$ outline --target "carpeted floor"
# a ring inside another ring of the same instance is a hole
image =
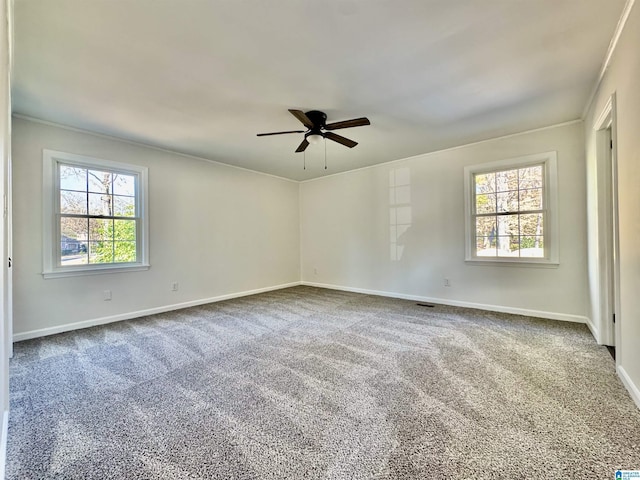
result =
[[[304,287],[294,288],[18,343],[11,365],[11,403],[7,467],[8,479],[384,479],[613,479],[615,468],[640,469],[640,413],[615,374],[614,363],[605,347],[597,347],[586,326],[443,306],[427,308],[408,301]]]

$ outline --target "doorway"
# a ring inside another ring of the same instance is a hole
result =
[[[596,141],[597,215],[598,266],[599,321],[598,329],[599,333],[598,343],[608,346],[614,358],[619,357],[619,352],[614,351],[619,344],[619,327],[622,320],[619,307],[619,268],[617,183],[615,95],[612,95],[594,125]]]

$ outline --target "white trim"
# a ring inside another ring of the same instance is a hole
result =
[[[149,219],[148,168],[144,166],[111,161],[94,157],[58,151],[43,149],[43,231],[42,239],[43,245],[43,270],[42,274],[45,279],[63,277],[143,270],[149,270]],[[73,164],[88,168],[104,168],[108,170],[129,173],[137,177],[136,186],[136,202],[137,216],[141,222],[137,228],[136,249],[139,256],[139,261],[133,263],[105,264],[93,264],[73,266],[59,266],[59,243],[60,233],[56,214],[59,210],[59,195],[58,162]]]
[[[152,308],[105,317],[97,318],[73,323],[13,334],[13,340],[14,342],[37,338],[64,332],[136,318],[211,303],[282,289],[301,285],[301,282],[292,282],[290,283],[266,287],[207,298],[189,301],[177,304],[166,305]]]
[[[600,344],[609,345],[616,345],[616,324],[612,325],[612,317],[615,312],[618,326],[621,319],[618,297],[619,285],[619,265],[618,261],[619,253],[617,242],[617,201],[614,197],[617,193],[616,128],[616,98],[614,93],[607,100],[605,105],[592,126],[595,135],[596,159],[596,196],[597,204],[596,213],[598,257],[590,260],[596,262],[598,295],[596,311],[592,312],[598,325],[598,335],[595,340]],[[620,350],[616,357],[620,359]]]
[[[599,340],[600,338],[600,333],[597,325],[591,318],[587,317],[586,318],[586,324],[590,331],[596,342],[596,343],[601,344]]]
[[[620,366],[622,347],[622,334],[621,327],[623,320],[621,302],[620,251],[620,232],[619,207],[620,203],[618,195],[618,154],[617,131],[617,93],[614,91],[610,97],[611,105],[611,139],[613,146],[611,153],[611,192],[610,201],[612,201],[611,209],[613,213],[611,217],[612,224],[611,229],[613,233],[613,252],[614,256],[613,265],[614,298],[613,299],[616,316],[616,322],[614,328],[614,340],[616,343],[617,357],[616,364]]]
[[[623,8],[622,12],[611,40],[597,79],[593,87],[582,114],[582,119],[585,119],[592,104],[603,79],[606,71],[608,68],[612,57],[617,47],[618,42],[623,31],[631,11],[636,0],[627,0],[627,1]]]
[[[499,266],[506,265],[517,266],[521,265],[554,267],[559,265],[558,195],[557,166],[557,151],[545,152],[473,165],[464,166],[464,179],[465,251],[465,262],[469,264]],[[472,180],[473,174],[498,171],[504,169],[512,169],[521,168],[531,164],[544,164],[544,203],[545,209],[544,222],[545,258],[517,257],[484,257],[475,255],[475,228],[472,224],[474,208],[474,200]]]
[[[222,166],[270,177],[290,182],[299,183],[297,180],[279,176],[230,164],[169,149],[156,146],[138,141],[128,139],[121,137],[96,132],[41,119],[18,113],[13,113],[11,117],[40,124],[60,128],[66,130],[98,137],[114,141],[126,143],[134,146],[146,148],[195,160],[216,164]]]
[[[593,122],[592,129],[597,131],[602,129],[607,128],[612,121],[613,105],[615,98],[615,93],[609,97],[600,114]]]
[[[562,127],[584,122],[582,118],[573,120],[569,121],[538,128],[501,136],[493,137],[478,141],[456,146],[419,154],[404,158],[398,159],[345,171],[301,181],[298,183],[305,183],[322,180],[330,177],[347,174],[402,162],[413,160],[425,159],[431,156],[466,148],[494,141],[507,139],[515,137]]]
[[[298,231],[299,236],[298,241],[299,257],[299,261],[298,278],[302,279],[303,273],[303,243],[302,236],[303,238],[302,215],[302,187],[300,183],[298,183]]]
[[[634,384],[631,378],[626,371],[621,365],[617,365],[617,372],[621,380],[624,385],[638,408],[640,408],[640,388]]]
[[[9,410],[4,410],[2,417],[2,430],[0,434],[0,478],[5,478],[6,462],[6,456],[8,436],[8,428]]]
[[[122,264],[96,264],[88,265],[88,268],[72,267],[62,267],[58,268],[54,271],[43,271],[42,276],[46,279],[61,278],[81,276],[107,274],[129,272],[144,271],[149,270],[151,266],[148,264],[135,264],[130,264],[132,265]]]
[[[560,264],[559,263],[543,259],[537,259],[533,257],[521,257],[517,260],[518,257],[484,257],[489,259],[487,260],[473,259],[469,260],[465,260],[465,264],[472,266],[489,266],[512,267],[539,268],[558,268]]]
[[[588,319],[584,316],[555,312],[543,311],[498,305],[484,304],[440,298],[405,294],[396,292],[391,292],[374,290],[342,286],[312,282],[302,281],[302,285],[336,290],[409,300],[416,301],[475,309],[540,318],[563,321],[588,324]]]

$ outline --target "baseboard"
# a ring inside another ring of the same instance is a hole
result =
[[[626,371],[622,366],[617,366],[617,371],[618,375],[638,408],[640,409],[640,389],[634,383]]]
[[[2,417],[2,427],[0,442],[0,478],[5,479],[6,455],[7,447],[8,425],[8,421],[9,411],[5,410]]]
[[[439,304],[506,313],[541,318],[579,323],[588,323],[587,317],[577,315],[512,307],[497,305],[483,304],[440,298],[410,295],[394,292],[381,291],[366,289],[302,281],[302,285],[373,295]]]
[[[185,302],[157,307],[105,317],[98,318],[41,329],[18,333],[14,334],[12,338],[14,342],[37,338],[64,332],[136,318],[185,308],[237,298],[291,287],[301,285],[301,282],[293,282],[284,284],[228,294]]]
[[[586,323],[593,332],[593,326],[587,317],[568,314],[511,307],[467,302],[440,298],[410,295],[400,293],[374,290],[303,281],[284,284],[228,294],[180,303],[162,306],[105,317],[98,318],[41,329],[18,333],[14,334],[12,338],[16,342],[65,332],[125,320],[211,303],[302,285],[373,295],[470,308],[542,318],[581,323]]]
[[[599,328],[593,323],[592,319],[586,317],[586,323],[594,338],[597,344],[602,345],[601,341]]]

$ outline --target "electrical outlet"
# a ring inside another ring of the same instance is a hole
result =
[[[111,290],[104,290],[103,293],[103,300],[106,301],[110,301],[112,298],[112,294]]]
[[[450,280],[447,278],[445,278],[444,281],[444,286],[446,287],[450,287],[451,285]]]
[[[178,282],[173,281],[171,285],[171,290],[174,291],[178,291],[179,287],[179,286]]]

